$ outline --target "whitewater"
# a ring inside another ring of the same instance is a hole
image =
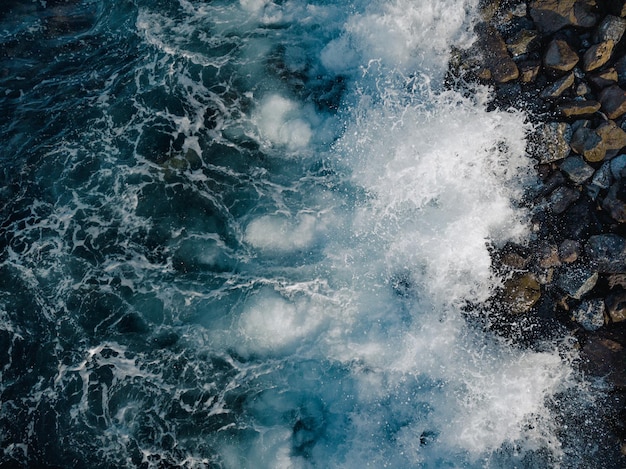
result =
[[[602,451],[603,432],[598,409],[606,388],[578,372],[576,342],[564,332],[529,346],[490,330],[487,303],[503,280],[492,269],[490,251],[509,242],[525,243],[532,234],[524,194],[534,184],[533,161],[525,150],[530,123],[523,111],[490,109],[491,89],[480,85],[445,86],[451,50],[472,45],[479,0],[355,0],[351,2],[271,0],[53,0],[5,3],[0,8],[0,136],[0,463],[1,467],[184,468],[415,468],[612,467],[617,463]]]

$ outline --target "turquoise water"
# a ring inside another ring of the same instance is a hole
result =
[[[491,272],[488,246],[528,239],[528,215],[519,202],[532,181],[532,162],[525,153],[527,121],[522,112],[486,111],[490,90],[478,86],[469,97],[443,86],[451,46],[470,45],[477,2],[456,0],[327,2],[313,1],[70,0],[6,2],[0,7],[1,236],[0,240],[0,464],[7,467],[218,467],[222,468],[595,467],[618,467],[607,448],[595,402],[603,398],[602,383],[587,382],[576,370],[577,350],[566,335],[525,349],[491,333],[465,313],[467,305],[487,301],[501,280]]]

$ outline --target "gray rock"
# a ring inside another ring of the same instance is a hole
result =
[[[573,85],[575,80],[574,74],[575,73],[571,72],[564,76],[550,85],[549,85],[541,92],[540,97],[546,99],[552,98],[556,98],[560,96],[569,88]]]
[[[601,22],[594,33],[593,38],[594,42],[598,43],[609,40],[613,40],[616,45],[619,42],[626,30],[626,20],[617,16],[607,15]]]
[[[608,162],[610,166],[610,172],[614,179],[620,179],[622,172],[626,166],[626,154],[621,154],[612,159]]]
[[[592,45],[585,53],[583,56],[583,70],[587,72],[595,70],[599,68],[608,62],[612,54],[615,43],[612,39],[610,39],[601,43]]]
[[[536,134],[536,141],[533,153],[539,155],[541,163],[550,163],[565,158],[570,153],[570,143],[572,136],[572,130],[570,125],[564,122],[549,122],[539,127]]]
[[[540,31],[547,34],[552,33],[566,26],[578,26],[587,28],[596,25],[597,18],[594,12],[595,4],[595,0],[534,0],[529,3],[530,9],[530,15]]]
[[[593,129],[586,127],[580,127],[574,133],[571,139],[570,145],[572,150],[582,156],[588,161],[593,162],[601,161],[606,156],[606,147],[600,135]]]
[[[603,111],[609,119],[615,119],[626,113],[626,91],[615,85],[606,88],[602,90],[599,96]]]
[[[512,57],[517,57],[526,54],[534,48],[534,44],[538,36],[537,31],[527,30],[523,29],[516,34],[507,42],[507,46],[508,50]]]
[[[548,203],[552,211],[556,214],[560,214],[566,211],[574,202],[578,200],[580,196],[580,192],[574,189],[565,186],[561,186],[554,190],[548,199]]]
[[[570,156],[563,161],[560,165],[560,169],[565,173],[570,180],[576,184],[582,184],[594,175],[594,169],[589,165],[579,156]]]
[[[579,324],[585,329],[589,331],[594,331],[600,329],[604,324],[605,305],[603,299],[591,299],[582,302],[577,308],[573,310],[572,319]]]
[[[598,279],[598,272],[591,269],[585,266],[579,265],[578,266],[570,265],[560,274],[556,283],[557,286],[571,297],[575,299],[580,299],[587,293],[593,289]]]
[[[606,161],[594,174],[591,183],[601,189],[608,189],[612,182],[611,161]]]
[[[626,202],[622,200],[624,197],[623,185],[621,180],[612,185],[602,203],[602,208],[609,213],[614,220],[620,223],[626,222]]]
[[[572,263],[576,261],[580,256],[581,248],[580,244],[577,240],[565,239],[558,248],[559,258],[562,263]]]
[[[622,291],[610,293],[605,299],[606,310],[608,316],[613,323],[626,321],[626,291]]]
[[[561,39],[552,40],[547,47],[543,59],[544,67],[549,70],[557,72],[564,72],[572,70],[580,60],[577,54],[567,42]]]
[[[590,261],[591,265],[601,273],[617,273],[626,272],[626,240],[618,235],[612,234],[600,234],[591,236],[585,246],[585,251]]]

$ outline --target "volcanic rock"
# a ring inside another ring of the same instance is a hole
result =
[[[566,268],[559,276],[556,285],[571,297],[575,299],[581,299],[584,295],[592,290],[598,279],[598,272],[591,269],[583,265],[576,266],[572,265]]]
[[[619,273],[626,272],[626,240],[618,235],[609,233],[610,234],[602,234],[591,236],[585,246],[585,252],[589,259],[592,266],[596,268],[601,273]]]
[[[595,70],[599,68],[608,62],[611,56],[615,43],[611,38],[601,43],[593,45],[587,50],[583,56],[583,70],[587,72]]]
[[[556,39],[551,41],[547,48],[543,58],[544,67],[549,71],[564,72],[572,70],[579,61],[579,57],[566,41],[561,39]]]

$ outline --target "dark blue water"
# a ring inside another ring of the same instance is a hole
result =
[[[527,351],[478,328],[461,313],[465,304],[486,301],[500,281],[491,271],[487,245],[528,238],[527,215],[517,202],[531,179],[532,163],[525,153],[525,118],[518,112],[487,112],[488,89],[476,88],[472,99],[442,87],[450,46],[470,44],[477,2],[456,0],[378,2],[125,0],[4,1],[0,7],[0,459],[1,467],[219,467],[223,468],[394,467],[593,467],[614,465],[594,403],[603,398],[602,383],[587,382],[576,372],[576,349],[566,336]]]

